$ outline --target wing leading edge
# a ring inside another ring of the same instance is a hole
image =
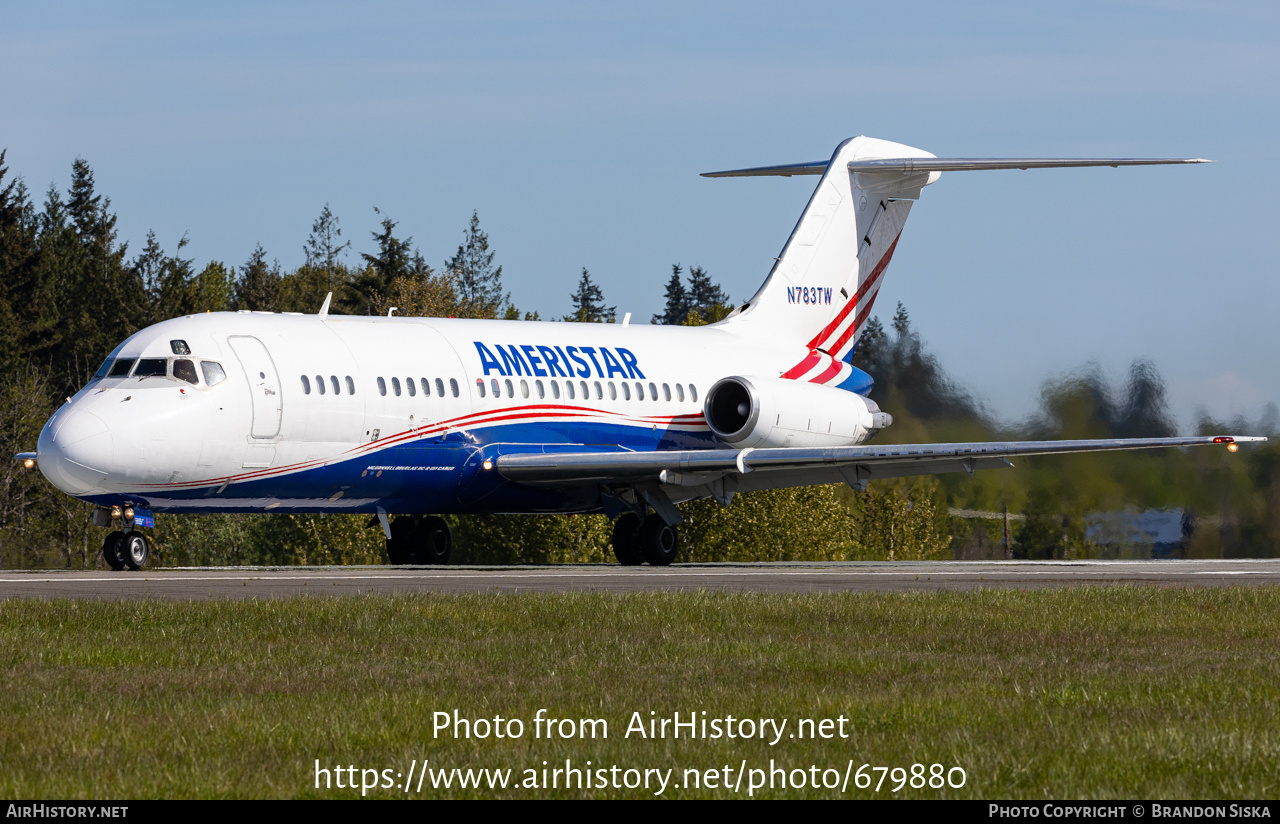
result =
[[[871,480],[926,474],[965,471],[1012,466],[1010,457],[1214,445],[1228,445],[1267,441],[1264,437],[1228,436],[1201,436],[1164,438],[917,444],[812,448],[773,448],[648,452],[526,453],[497,456],[493,469],[508,480],[529,485],[561,487],[595,484],[618,487],[662,485],[679,501],[709,494],[721,499],[731,492],[841,482],[860,488]]]

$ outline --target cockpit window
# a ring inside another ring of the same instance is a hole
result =
[[[97,379],[107,376],[113,361],[109,356],[99,368],[93,377]]]
[[[134,377],[165,376],[167,372],[168,360],[163,358],[145,358],[139,360],[137,367],[133,374]]]
[[[194,363],[190,360],[186,359],[175,359],[173,363],[173,377],[197,386],[199,381]]]
[[[116,360],[111,368],[108,376],[113,377],[122,377],[128,375],[135,363],[135,359],[129,358],[121,358]]]
[[[174,355],[190,355],[191,353],[187,343],[183,340],[171,340],[171,350]]]
[[[218,362],[202,361],[201,366],[206,385],[212,387],[226,380],[226,374],[222,366]]]

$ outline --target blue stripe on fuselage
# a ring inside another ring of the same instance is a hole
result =
[[[709,431],[671,431],[645,426],[569,421],[529,422],[467,429],[468,443],[434,437],[397,444],[354,458],[296,472],[230,484],[224,490],[220,482],[197,488],[89,496],[81,499],[100,506],[133,505],[168,512],[262,512],[268,503],[276,504],[270,512],[375,513],[379,507],[389,513],[572,512],[598,511],[598,489],[592,486],[554,490],[511,483],[493,471],[478,471],[485,458],[524,452],[552,453],[557,452],[650,451],[725,448]]]

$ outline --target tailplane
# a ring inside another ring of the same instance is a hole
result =
[[[781,377],[834,385],[849,379],[851,370],[847,362],[865,326],[911,208],[925,187],[937,181],[942,172],[983,170],[1203,163],[1202,159],[1121,158],[941,158],[907,145],[861,136],[842,141],[829,160],[709,173],[705,177],[732,177],[822,175],[820,181],[763,285],[756,294],[721,323],[735,332],[808,348],[809,354]]]

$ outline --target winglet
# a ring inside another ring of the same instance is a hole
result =
[[[317,315],[322,319],[327,318],[333,293],[329,291]]]

